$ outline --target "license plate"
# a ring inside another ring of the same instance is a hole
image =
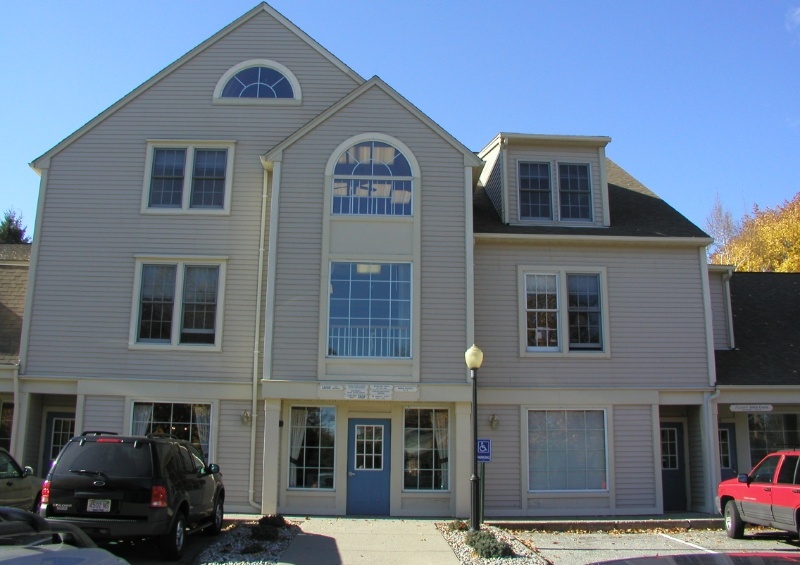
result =
[[[111,499],[88,499],[87,504],[87,512],[110,512],[111,508]]]

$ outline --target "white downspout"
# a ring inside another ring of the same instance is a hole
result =
[[[255,460],[256,454],[257,424],[259,420],[256,415],[259,377],[258,363],[260,339],[260,317],[262,300],[263,268],[265,254],[264,241],[266,230],[266,213],[269,196],[269,171],[265,170],[262,195],[258,265],[257,278],[257,289],[255,317],[253,363],[252,386],[251,396],[250,449],[248,503],[253,507],[261,511],[261,504],[255,501],[255,475],[256,469]]]

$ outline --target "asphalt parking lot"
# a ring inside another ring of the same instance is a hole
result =
[[[531,541],[546,560],[556,565],[582,565],[610,560],[646,556],[709,553],[789,553],[800,557],[800,541],[785,532],[756,528],[746,530],[744,539],[736,540],[728,538],[723,530],[682,530],[678,529],[642,530],[631,533],[614,532],[515,532],[519,538]]]

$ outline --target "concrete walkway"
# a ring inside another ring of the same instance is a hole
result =
[[[300,518],[291,517],[292,522],[300,521],[302,532],[298,534],[282,555],[278,565],[418,565],[422,563],[429,565],[458,565],[459,560],[434,524],[443,520],[388,518],[372,518],[322,517]]]

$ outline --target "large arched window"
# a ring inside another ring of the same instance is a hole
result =
[[[333,186],[332,213],[336,215],[369,215],[408,216],[412,215],[413,171],[408,159],[399,149],[383,141],[371,140],[358,143],[348,148],[339,155],[333,170]]]
[[[273,61],[259,59],[246,61],[235,66],[225,73],[217,83],[214,94],[214,99],[220,102],[250,103],[299,101],[301,97],[299,82],[289,69]]]

